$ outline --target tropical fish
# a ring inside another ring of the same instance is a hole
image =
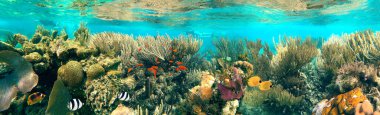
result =
[[[140,67],[144,65],[141,63],[136,65],[138,67]]]
[[[79,109],[83,106],[83,102],[82,104],[81,100],[77,99],[73,99],[71,100],[70,100],[67,106],[70,111],[75,111]]]
[[[131,98],[130,99],[130,94],[127,93],[127,92],[123,92],[118,95],[118,99],[125,101],[129,101]]]
[[[187,67],[180,65],[182,66],[178,66],[176,69],[177,73],[179,71],[181,71],[187,70]]]
[[[134,68],[128,68],[128,73],[130,73],[133,69]]]
[[[265,91],[270,89],[272,86],[272,85],[271,81],[265,81],[261,83],[260,82],[259,88],[261,91]]]
[[[177,52],[177,50],[175,49],[171,50],[174,52]]]
[[[29,105],[33,105],[34,104],[39,103],[43,100],[46,95],[42,93],[38,92],[36,92],[28,96],[27,104]]]
[[[174,61],[173,60],[169,60],[169,63],[173,63]]]
[[[262,82],[260,77],[259,76],[255,76],[248,79],[248,86],[253,87],[260,85],[261,81]]]
[[[148,71],[153,73],[154,74],[154,78],[156,78],[158,66],[153,66],[147,69]]]
[[[182,65],[184,63],[179,61],[175,63],[178,65]]]

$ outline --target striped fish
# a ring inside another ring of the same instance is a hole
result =
[[[70,101],[67,106],[69,109],[69,110],[74,111],[78,110],[79,109],[83,106],[83,103],[78,99],[74,99],[70,100]]]
[[[123,92],[119,94],[118,97],[119,99],[125,101],[129,101],[131,99],[129,94],[127,92]]]

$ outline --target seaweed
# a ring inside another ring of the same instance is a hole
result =
[[[270,67],[270,64],[273,57],[273,53],[270,51],[269,46],[267,43],[264,45],[262,44],[260,39],[256,40],[256,42],[250,41],[247,39],[246,38],[246,43],[248,51],[250,51],[249,60],[249,62],[253,64],[253,70],[255,74],[260,76],[264,79],[268,79],[272,74]],[[264,51],[261,53],[259,52]]]
[[[322,68],[333,74],[335,74],[334,72],[344,64],[354,62],[356,58],[354,53],[350,48],[345,42],[343,39],[338,38],[338,36],[334,36],[334,35],[330,37],[329,40],[322,45],[321,56],[321,58],[323,62],[323,66]]]
[[[305,78],[300,77],[299,71],[302,67],[311,62],[313,58],[317,56],[318,52],[316,47],[314,43],[312,42],[311,38],[307,38],[305,41],[301,41],[301,38],[289,38],[285,37],[285,41],[279,42],[281,43],[276,46],[277,53],[273,58],[271,61],[271,66],[274,72],[274,78],[277,82],[278,83],[283,85],[285,89],[286,89],[296,96],[302,95],[306,93],[304,85],[305,85]]]
[[[213,44],[216,48],[217,53],[216,54],[214,57],[217,58],[221,58],[226,60],[229,62],[234,62],[239,60],[239,56],[245,55],[247,53],[246,50],[243,40],[232,40],[225,38],[221,38],[219,39],[214,39],[212,42]]]
[[[82,22],[80,25],[80,27],[76,30],[74,34],[75,38],[74,40],[79,42],[80,44],[84,46],[88,44],[87,43],[89,39],[89,33],[90,33],[88,28],[87,28],[85,23]]]
[[[246,91],[245,95],[242,100],[242,107],[240,108],[244,115],[245,114],[246,114],[254,112],[258,112],[260,111],[256,108],[260,108],[266,112],[268,112],[272,114],[274,113],[287,114],[293,113],[297,113],[297,107],[301,106],[300,101],[301,103],[304,97],[302,96],[295,96],[282,88],[283,87],[277,86],[272,88],[268,91],[261,91],[253,89],[246,89]]]
[[[343,33],[342,38],[347,40],[347,44],[352,50],[356,56],[356,59],[365,63],[367,63],[378,64],[380,60],[380,32],[377,32],[375,33],[370,30],[368,30],[361,32],[357,32],[353,34],[344,34]]]

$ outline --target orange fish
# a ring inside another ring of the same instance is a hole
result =
[[[261,82],[261,78],[259,76],[255,76],[248,79],[248,86],[253,87],[258,86]]]
[[[259,88],[261,91],[265,91],[270,89],[271,87],[272,89],[272,85],[271,81],[265,81],[261,83],[260,82]]]
[[[38,92],[36,92],[28,96],[27,104],[29,105],[33,105],[34,104],[39,103],[43,100],[46,95],[42,93]]]
[[[156,70],[158,69],[158,66],[153,66],[150,68],[152,68]]]
[[[176,53],[178,51],[175,49],[171,50]]]
[[[144,65],[140,63],[140,64],[135,65],[139,67],[140,67]]]
[[[153,67],[146,69],[154,74],[154,78],[156,78],[157,70],[158,69],[154,69]]]
[[[181,71],[187,70],[187,67],[180,65],[182,66],[178,66],[176,69],[177,73],[179,71]]]
[[[178,65],[182,65],[183,63],[179,61],[175,63]]]
[[[133,69],[134,68],[128,68],[128,73],[130,73]]]
[[[138,52],[141,52],[142,48],[140,48],[142,47],[138,48]]]
[[[169,60],[169,63],[173,63],[174,61],[173,60]]]

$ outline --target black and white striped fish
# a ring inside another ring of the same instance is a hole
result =
[[[79,109],[83,106],[83,102],[82,104],[81,100],[77,99],[74,99],[70,100],[70,101],[67,106],[69,109],[69,110],[74,111],[78,110]]]
[[[127,93],[127,92],[123,92],[119,94],[118,97],[119,99],[124,101],[128,101],[132,98],[130,98],[130,94]]]

